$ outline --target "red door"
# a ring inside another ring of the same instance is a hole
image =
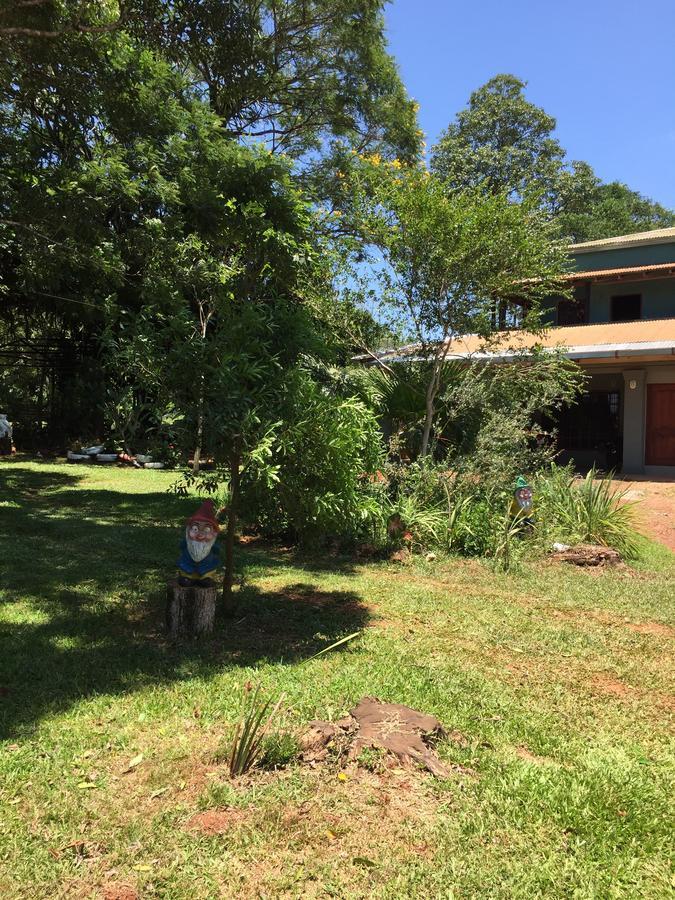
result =
[[[675,466],[675,384],[649,384],[647,388],[647,413],[645,461],[647,465],[664,466]]]

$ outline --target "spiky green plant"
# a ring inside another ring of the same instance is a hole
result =
[[[511,571],[522,554],[523,545],[521,539],[530,528],[527,518],[527,514],[520,512],[514,516],[511,510],[510,498],[503,514],[497,518],[494,524],[492,555],[495,568],[500,571],[507,572]]]
[[[542,506],[537,515],[551,515],[561,537],[569,541],[593,543],[611,547],[627,558],[634,558],[638,552],[634,522],[635,503],[627,500],[628,491],[617,489],[611,473],[600,478],[594,466],[580,482],[566,469],[554,469],[541,485]]]
[[[256,765],[262,754],[264,741],[272,721],[279,709],[283,699],[283,694],[268,714],[272,704],[271,698],[259,698],[260,688],[258,685],[252,692],[247,686],[241,717],[235,726],[229,753],[229,770],[232,778],[244,774]]]

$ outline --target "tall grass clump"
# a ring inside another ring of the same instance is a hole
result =
[[[232,778],[246,773],[257,764],[262,757],[266,738],[272,721],[280,708],[283,698],[283,694],[272,708],[272,700],[259,697],[259,686],[252,691],[249,687],[246,688],[243,708],[241,716],[235,726],[228,752],[229,771]]]
[[[599,477],[594,466],[582,480],[575,478],[570,469],[552,466],[548,473],[539,480],[535,497],[537,516],[548,535],[554,534],[557,539],[570,543],[594,543],[614,548],[626,558],[633,558],[639,553],[634,524],[635,503],[627,500],[627,490],[617,489],[612,475]]]

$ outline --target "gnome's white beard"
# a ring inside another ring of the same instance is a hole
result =
[[[208,555],[215,542],[216,538],[215,537],[209,541],[200,541],[192,539],[186,535],[186,539],[188,552],[193,561],[198,563],[205,559]]]

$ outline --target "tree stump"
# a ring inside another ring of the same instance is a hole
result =
[[[601,545],[581,544],[564,549],[552,555],[554,559],[583,567],[613,566],[621,563],[622,559],[619,553],[612,548]]]
[[[167,584],[167,596],[166,619],[168,629],[172,637],[190,637],[213,632],[217,594],[217,586],[199,587],[181,586],[176,579]]]

